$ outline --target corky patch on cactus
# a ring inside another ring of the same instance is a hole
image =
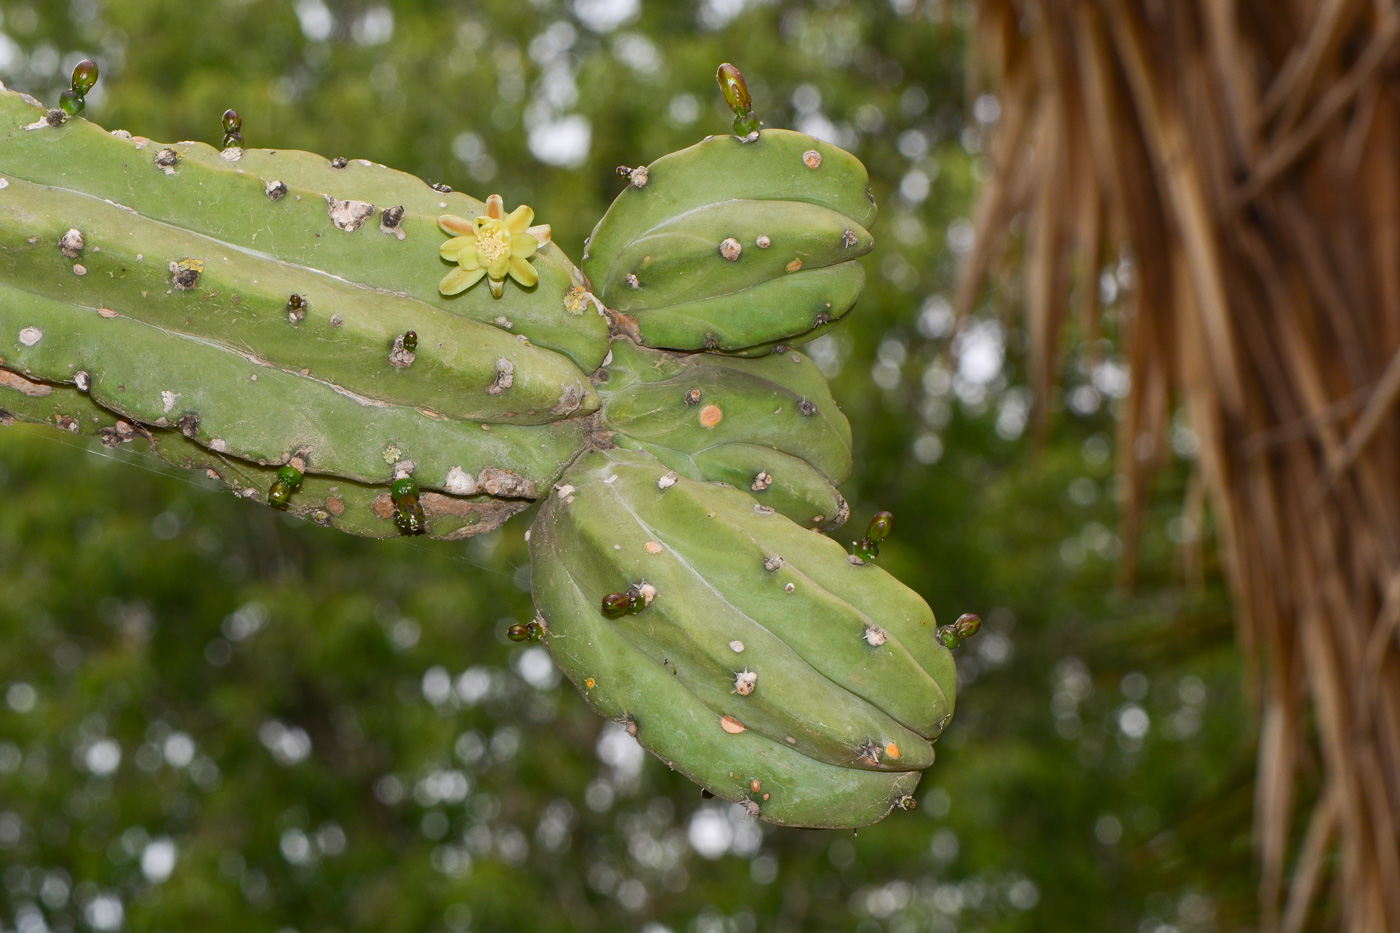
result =
[[[537,610],[547,623],[544,641],[560,664],[602,714],[637,723],[639,742],[719,796],[754,803],[757,815],[776,822],[818,826],[859,825],[881,817],[912,791],[919,772],[933,763],[932,745],[951,712],[955,677],[949,651],[936,639],[934,616],[920,598],[878,568],[853,568],[840,545],[775,515],[758,514],[746,491],[669,475],[664,464],[642,452],[616,450],[587,453],[564,474],[571,495],[548,499],[530,535]],[[633,601],[621,591],[598,603],[600,581],[643,577],[661,593],[634,622],[627,618]],[[751,792],[756,779],[768,797]]]
[[[503,198],[493,193],[485,203],[485,214],[472,220],[449,214],[438,217],[439,227],[452,237],[440,246],[440,256],[459,266],[443,277],[439,288],[444,297],[459,294],[486,277],[493,297],[502,297],[506,276],[511,277],[524,287],[532,287],[538,283],[538,274],[529,261],[541,246],[551,240],[551,229],[548,224],[532,225],[534,210],[526,205],[520,205],[508,214],[503,214]]]

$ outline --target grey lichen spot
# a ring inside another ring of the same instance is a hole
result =
[[[641,285],[638,276],[634,273],[630,272],[624,277],[627,285],[633,289],[640,289]]]
[[[0,177],[0,191],[9,186],[9,182],[7,178]]]
[[[382,209],[380,216],[380,231],[392,235],[402,242],[407,236],[400,226],[406,209],[402,205]]]
[[[738,640],[732,640],[729,644],[729,648],[736,653],[741,653],[744,651],[745,647],[742,641]]]
[[[761,249],[768,249],[771,245],[771,239],[768,235],[764,234],[758,236],[756,240],[756,245]]]
[[[844,247],[848,249],[855,246],[858,241],[858,236],[853,230],[848,227],[844,231],[842,235],[842,242]]]
[[[220,453],[226,453],[229,451],[229,447],[226,441],[221,438],[215,438],[211,440],[209,445],[211,450]]]
[[[872,625],[868,625],[864,627],[862,636],[866,643],[872,647],[879,647],[885,644],[888,638],[888,633],[883,629],[878,626]]]
[[[513,375],[515,367],[511,360],[504,358],[499,358],[496,362],[496,377],[492,384],[485,389],[488,395],[498,395],[513,385]]]
[[[720,254],[727,260],[732,262],[738,260],[742,253],[742,246],[738,239],[732,237],[728,237],[722,241],[719,247]]]
[[[772,475],[765,470],[756,474],[751,485],[751,489],[756,492],[760,492],[768,489],[771,485],[773,481]]]
[[[59,245],[62,255],[70,259],[79,259],[85,246],[85,239],[81,231],[75,228],[71,228],[60,238]]]
[[[288,192],[288,188],[282,181],[274,179],[266,182],[265,189],[265,193],[268,199],[275,202],[285,196]]]
[[[804,151],[802,158],[805,165],[810,169],[814,170],[820,167],[822,160],[822,154],[815,149]]]
[[[18,337],[20,343],[24,346],[31,347],[37,344],[43,337],[43,331],[37,327],[29,326],[20,330]]]
[[[789,594],[795,593],[795,585],[790,582],[785,586],[785,591]]]
[[[330,319],[330,323],[333,328],[337,328],[343,325],[344,319],[340,313],[335,313]]]
[[[330,218],[337,228],[347,232],[353,232],[359,229],[368,218],[372,216],[375,210],[374,205],[367,202],[352,199],[340,200],[330,195],[325,195]]]
[[[348,165],[348,160],[343,157],[336,157],[330,160],[329,164],[332,169],[345,169]]]
[[[453,191],[452,187],[443,183],[435,183],[430,185],[432,189],[440,193],[447,194]]]
[[[161,395],[163,411],[167,413],[171,412],[176,402],[181,395],[170,390],[162,390],[160,394]]]
[[[167,147],[158,151],[154,158],[154,164],[168,175],[175,174],[174,166],[176,165],[180,157],[173,149]]]
[[[780,556],[776,555],[765,560],[764,565],[765,569],[769,572],[776,572],[784,566],[785,560]]]
[[[453,495],[466,496],[478,494],[481,490],[477,480],[460,466],[453,466],[447,474],[444,486],[447,491]]]
[[[132,135],[130,132],[123,129],[118,129],[116,130],[112,130],[110,134],[115,137],[123,139],[131,139]]]
[[[551,414],[565,416],[579,409],[583,403],[585,391],[582,385],[576,382],[567,384],[561,384],[561,394],[558,402],[551,410]]]
[[[735,673],[734,692],[741,696],[748,696],[752,694],[755,688],[757,679],[757,674],[746,669]]]
[[[756,514],[765,515],[770,515],[775,514],[775,510],[773,508],[765,506],[759,504],[755,504],[753,509]]]
[[[701,388],[692,388],[685,394],[685,405],[692,406],[698,404],[702,400],[703,394]]]
[[[745,136],[739,138],[742,144],[748,144],[756,141],[760,138],[760,134],[759,130],[754,130]]]
[[[75,385],[80,391],[85,392],[89,391],[91,384],[90,373],[80,370],[74,374],[74,381]]]
[[[495,317],[494,324],[507,330],[512,330],[515,324],[503,315]]]
[[[674,470],[663,475],[658,479],[657,484],[658,488],[664,490],[676,484],[678,477]]]
[[[73,267],[73,271],[75,275],[82,276],[87,273],[86,267],[80,263],[75,263]]]
[[[512,471],[493,467],[486,467],[481,470],[479,476],[480,489],[495,498],[515,498],[532,499],[536,497],[536,487],[534,482]]]
[[[220,154],[222,159],[229,162],[237,162],[241,160],[244,150],[240,147],[229,147],[222,150]]]
[[[398,334],[395,338],[388,360],[396,369],[405,369],[413,365],[416,358],[415,352],[408,350],[404,344],[404,334]]]

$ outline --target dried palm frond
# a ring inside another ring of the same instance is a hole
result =
[[[1088,322],[1098,318],[1097,272],[1126,249],[1137,277],[1125,307],[1124,346],[1133,385],[1121,415],[1120,458],[1130,530],[1174,405],[1182,404],[1200,441],[1199,467],[1224,546],[1246,664],[1256,669],[1260,719],[1255,811],[1262,930],[1298,930],[1318,921],[1316,905],[1330,887],[1335,922],[1353,931],[1400,931],[1400,409],[1400,84],[1400,8],[1387,0],[986,0],[978,4],[977,52],[1001,99],[1003,115],[987,150],[995,171],[983,195],[958,303],[968,311],[1004,253],[1011,219],[1024,214],[1024,275],[1034,381],[1044,393],[1056,372],[1059,338],[1075,302]],[[1302,799],[1312,809],[1300,836],[1291,831]]]

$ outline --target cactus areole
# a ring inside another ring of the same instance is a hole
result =
[[[224,149],[192,141],[165,145],[79,117],[98,68],[82,62],[59,109],[0,87],[0,425],[27,420],[99,439],[110,448],[129,443],[225,484],[239,495],[359,536],[460,538],[492,530],[538,501],[543,505],[529,534],[537,619],[510,629],[512,640],[542,642],[592,706],[709,794],[742,803],[750,814],[782,825],[858,827],[913,804],[912,794],[953,711],[956,680],[950,649],[977,630],[975,615],[940,629],[925,601],[872,562],[893,521],[879,512],[853,554],[818,532],[840,527],[850,512],[837,487],[851,474],[851,431],[819,370],[794,347],[835,325],[860,294],[875,207],[856,157],[801,133],[760,127],[741,74],[727,63],[717,76],[736,117],[735,136],[717,136],[624,173],[626,184],[573,265],[529,206],[472,197],[363,160],[244,148],[238,113],[223,114]]]

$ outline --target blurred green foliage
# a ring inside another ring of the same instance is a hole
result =
[[[852,529],[883,507],[897,519],[880,559],[948,620],[967,610],[984,616],[983,632],[961,650],[959,711],[919,792],[920,808],[856,833],[775,829],[710,800],[589,711],[536,648],[511,645],[504,628],[532,617],[522,520],[468,544],[362,541],[296,522],[139,457],[77,446],[64,434],[15,426],[0,433],[0,931],[50,930],[646,930],[702,933],[813,930],[1233,930],[1253,919],[1248,834],[1254,739],[1210,529],[1181,511],[1193,440],[1183,427],[1141,533],[1132,591],[1115,586],[1121,552],[1113,470],[1113,407],[1127,380],[1110,339],[1069,355],[1039,443],[1024,374],[1024,332],[990,306],[956,327],[946,302],[957,257],[968,249],[984,132],[997,120],[996,100],[964,87],[966,8],[933,3],[574,0],[428,2],[0,0],[0,81],[54,103],[74,62],[91,54],[103,70],[84,116],[154,138],[220,140],[222,111],[237,108],[248,144],[373,159],[475,192],[533,204],[571,256],[622,184],[614,167],[646,162],[730,125],[712,74],[721,60],[744,68],[761,118],[831,138],[866,161],[881,208],[867,294],[842,328],[811,346],[857,430]],[[1132,278],[1125,262],[1098,283],[1112,308]]]

